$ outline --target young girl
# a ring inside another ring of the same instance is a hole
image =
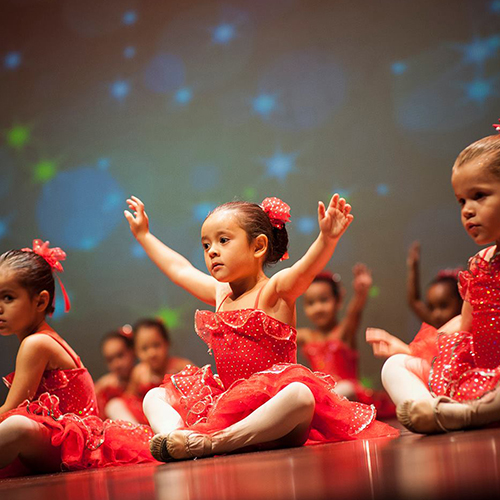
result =
[[[167,329],[161,320],[145,318],[136,322],[133,328],[133,340],[136,354],[140,362],[133,369],[130,380],[122,400],[130,415],[127,419],[134,422],[147,424],[148,422],[143,412],[142,406],[143,400],[147,392],[161,383],[165,375],[179,372],[188,365],[192,365],[191,361],[185,358],[171,356],[169,352],[170,346],[170,339]],[[120,405],[118,400],[115,405]]]
[[[395,416],[395,408],[385,392],[372,390],[363,386],[358,379],[358,356],[356,335],[372,282],[371,271],[363,264],[356,264],[353,269],[354,278],[353,282],[354,296],[347,307],[347,311],[342,321],[338,322],[337,315],[342,305],[342,295],[339,282],[331,272],[323,271],[317,275],[305,293],[303,298],[304,312],[314,328],[301,328],[297,330],[297,343],[302,346],[302,351],[313,371],[320,371],[331,375],[337,382],[334,391],[352,400],[375,405],[378,416],[386,418]]]
[[[0,256],[0,332],[1,336],[16,335],[21,343],[16,360],[16,371],[6,377],[10,392],[0,410],[0,477],[29,472],[57,472],[62,468],[71,470],[94,467],[147,462],[152,460],[148,447],[152,432],[148,426],[136,426],[123,422],[103,421],[99,418],[92,379],[73,349],[45,322],[45,315],[53,311],[54,295],[54,281],[52,270],[63,271],[60,262],[66,255],[58,248],[50,249],[47,244],[35,239],[33,249],[13,250]]]
[[[101,352],[108,368],[109,372],[101,377],[95,384],[95,388],[100,416],[108,418],[128,420],[128,415],[119,413],[121,408],[116,408],[116,398],[122,397],[128,385],[132,371],[136,362],[132,333],[132,327],[127,325],[122,328],[107,333],[101,340]]]
[[[457,279],[459,270],[446,270],[440,271],[436,277],[430,283],[426,291],[426,301],[421,301],[419,272],[420,264],[420,244],[414,241],[409,250],[407,260],[408,271],[407,284],[407,288],[408,302],[411,308],[422,321],[436,328],[440,328],[450,320],[460,314],[463,302],[459,292]]]
[[[202,227],[201,239],[209,276],[196,269],[184,258],[151,235],[143,203],[136,196],[126,201],[135,214],[125,211],[131,230],[150,257],[170,279],[203,301],[215,307],[216,311],[197,311],[195,321],[197,333],[214,353],[218,376],[213,376],[209,364],[201,369],[189,367],[178,374],[165,378],[163,386],[150,391],[144,401],[145,412],[157,436],[151,441],[152,454],[159,460],[183,459],[229,452],[255,445],[270,447],[303,445],[306,441],[329,441],[377,436],[396,436],[398,431],[375,420],[375,408],[346,400],[334,393],[332,377],[315,374],[296,363],[295,301],[308,287],[314,277],[328,262],[341,236],[353,219],[346,201],[335,194],[327,208],[320,201],[318,209],[320,234],[304,256],[294,265],[268,278],[263,271],[264,265],[274,263],[285,257],[288,241],[285,224],[289,219],[289,207],[277,198],[268,198],[260,205],[243,202],[229,202],[215,209],[206,219]]]
[[[452,185],[461,210],[461,220],[467,232],[479,246],[495,241],[494,246],[483,249],[470,259],[468,269],[460,274],[460,289],[464,302],[461,315],[448,322],[439,332],[429,326],[424,327],[409,346],[382,330],[367,330],[367,339],[375,348],[392,355],[383,366],[382,377],[385,387],[397,406],[398,420],[410,430],[426,434],[481,426],[500,421],[500,344],[499,340],[500,282],[500,136],[489,136],[474,143],[461,152],[454,164],[452,172]]]

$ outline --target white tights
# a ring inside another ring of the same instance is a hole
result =
[[[404,354],[397,354],[388,358],[383,366],[381,377],[383,386],[391,398],[393,402],[397,405],[407,400],[412,400],[433,399],[426,384],[419,375],[426,371],[423,365],[424,361],[419,358]]]
[[[252,445],[267,443],[274,447],[298,446],[306,441],[310,424],[314,414],[315,402],[313,394],[307,386],[298,382],[293,382],[284,388],[273,397],[245,418],[225,429],[212,434],[212,449],[214,453],[225,453],[237,450]],[[144,400],[144,411],[155,433],[166,434],[185,425],[178,413],[167,401],[164,389],[156,388],[148,392]]]

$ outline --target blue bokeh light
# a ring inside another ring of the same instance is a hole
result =
[[[8,222],[6,218],[0,218],[0,239],[1,239],[7,235],[9,228]]]
[[[5,56],[4,61],[4,67],[7,69],[12,70],[17,68],[21,65],[22,59],[21,54],[18,52],[10,52]]]
[[[472,42],[463,44],[455,44],[454,47],[455,48],[463,53],[463,63],[470,64],[483,65],[487,60],[495,56],[497,48],[491,42],[490,38],[481,38],[475,37]]]
[[[129,82],[125,80],[117,80],[111,84],[111,94],[115,99],[119,101],[123,101],[129,94],[131,90],[131,86]]]
[[[58,246],[69,249],[92,250],[100,244],[122,220],[122,211],[120,207],[125,197],[123,191],[115,179],[106,171],[86,167],[82,167],[60,173],[44,185],[37,203],[36,214],[38,224],[41,234]]]
[[[500,0],[492,0],[490,4],[490,10],[491,12],[496,14],[500,14]]]
[[[197,223],[202,223],[205,219],[209,212],[216,208],[217,204],[209,202],[200,202],[202,203],[195,204],[192,209],[192,214],[193,220]]]
[[[376,190],[378,195],[381,196],[386,196],[389,194],[390,190],[388,185],[384,183],[380,183],[379,185],[378,183]]]
[[[204,192],[216,188],[220,184],[221,180],[220,171],[218,167],[212,164],[202,164],[193,168],[190,173],[190,180],[191,186],[195,191]]]
[[[132,25],[136,23],[138,18],[137,12],[133,10],[129,10],[123,14],[122,21],[124,25]]]
[[[193,92],[191,88],[187,87],[183,87],[179,89],[174,93],[174,99],[175,103],[180,105],[183,106],[188,104],[192,100],[193,96]]]
[[[136,241],[132,244],[130,252],[133,257],[137,259],[142,260],[146,258],[147,254],[141,245]]]
[[[391,66],[391,69],[392,73],[396,75],[400,75],[407,71],[408,67],[407,63],[400,61],[396,61],[398,62],[394,62]]]
[[[102,157],[98,159],[96,164],[98,168],[102,170],[106,170],[109,168],[110,164],[110,159],[106,157]]]
[[[494,84],[499,77],[488,79],[478,78],[468,83],[463,84],[466,94],[466,99],[477,103],[482,104],[490,97],[496,94]]]
[[[296,227],[299,233],[304,234],[311,234],[316,230],[318,226],[316,217],[308,216],[302,216],[296,219]]]
[[[252,99],[252,108],[255,114],[257,114],[266,119],[276,110],[277,106],[277,100],[276,96],[266,93],[262,93]]]
[[[181,58],[171,54],[163,53],[153,57],[144,71],[144,85],[150,90],[157,93],[165,93],[175,91],[183,86],[185,78],[185,67]]]
[[[296,152],[285,154],[278,148],[272,156],[267,158],[261,158],[260,161],[267,167],[267,176],[270,177],[275,178],[283,182],[290,173],[297,170],[295,163],[299,153]]]
[[[235,25],[230,23],[221,23],[212,30],[212,39],[213,43],[224,45],[229,43],[236,37],[237,33]]]
[[[128,59],[135,57],[136,53],[136,48],[133,46],[128,46],[124,49],[123,53],[124,57]]]

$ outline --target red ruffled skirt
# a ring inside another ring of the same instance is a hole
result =
[[[0,422],[13,415],[21,415],[39,423],[51,432],[51,444],[55,447],[60,447],[61,453],[61,470],[75,470],[91,468],[138,464],[155,461],[149,451],[149,442],[154,433],[149,426],[137,425],[124,421],[102,420],[96,416],[80,417],[74,413],[61,414],[59,407],[59,398],[44,392],[37,401],[27,402],[1,416]],[[0,477],[8,477],[26,474],[27,469],[17,460],[12,465],[0,470]]]
[[[246,417],[292,382],[303,382],[313,393],[316,403],[314,415],[307,444],[379,437],[395,437],[400,434],[396,429],[375,419],[376,411],[374,406],[350,401],[334,392],[335,381],[328,375],[318,372],[314,373],[304,366],[296,364],[276,364],[267,370],[255,373],[248,378],[237,380],[226,390],[218,377],[213,375],[209,364],[200,369],[188,365],[181,373],[166,376],[162,385],[166,392],[167,399],[183,418],[186,428],[195,429],[200,432],[209,433],[224,429]]]

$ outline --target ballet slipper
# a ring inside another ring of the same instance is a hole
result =
[[[467,427],[471,425],[471,408],[463,404],[463,411],[453,413],[444,415],[440,409],[440,405],[445,404],[452,404],[457,402],[445,396],[440,396],[434,399],[412,400],[407,400],[397,406],[396,412],[399,422],[409,430],[415,433],[427,434],[431,434],[447,432]]]
[[[198,433],[194,431],[184,430],[176,430],[166,434],[157,434],[151,439],[150,446],[151,453],[156,460],[166,462],[177,460],[182,460],[196,458],[213,454],[212,451],[212,443],[211,438],[207,435]]]

